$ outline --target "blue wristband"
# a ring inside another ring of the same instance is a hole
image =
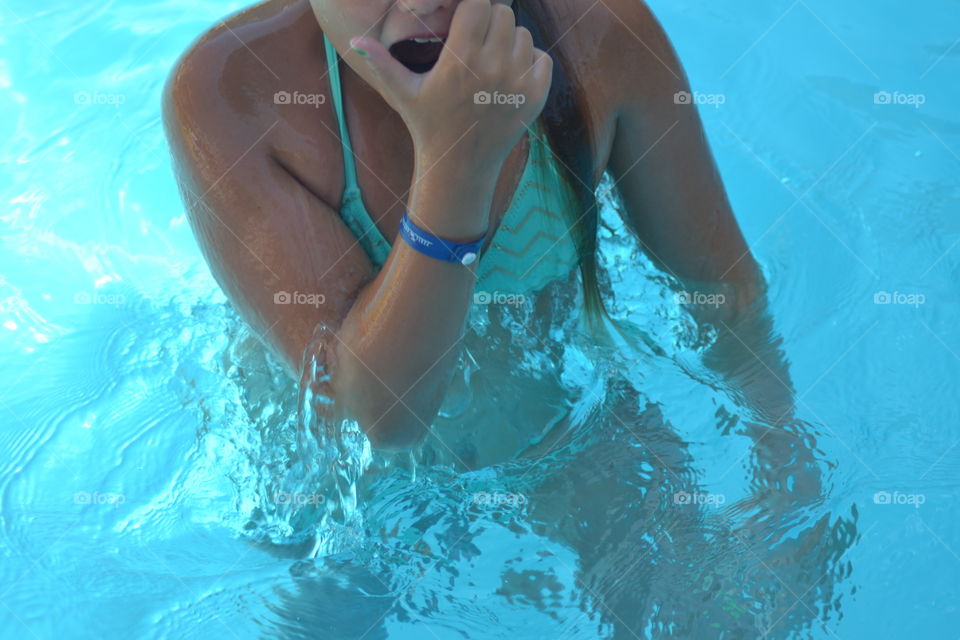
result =
[[[400,229],[400,235],[411,247],[428,256],[437,259],[450,262],[459,262],[464,265],[468,265],[472,263],[478,258],[484,238],[468,243],[457,243],[442,239],[433,235],[414,224],[405,211],[401,220]]]

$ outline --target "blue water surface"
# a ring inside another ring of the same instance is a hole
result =
[[[579,427],[573,443],[546,457],[467,469],[422,459],[378,461],[349,429],[317,443],[296,436],[308,403],[231,309],[196,246],[176,187],[160,119],[160,91],[175,60],[195,36],[245,4],[208,0],[78,2],[0,1],[0,243],[0,634],[10,638],[645,638],[649,637],[956,638],[960,603],[960,388],[960,214],[960,7],[955,1],[777,0],[761,3],[650,0],[684,62],[738,220],[770,283],[770,302],[822,485],[815,501],[751,514],[731,508],[747,499],[752,469],[746,411],[726,389],[698,375],[695,362],[709,336],[697,330],[676,301],[674,285],[624,240],[612,203],[605,210],[604,248],[621,316],[631,318],[646,347],[616,356],[560,333],[543,342],[510,345],[525,363],[508,377],[520,420],[540,421],[536,355],[555,348]],[[496,329],[473,317],[471,344],[480,345]],[[708,496],[698,508],[682,504],[686,496]]]

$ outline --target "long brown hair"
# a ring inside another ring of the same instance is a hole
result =
[[[560,44],[557,25],[545,7],[545,0],[514,0],[513,8],[517,17],[517,24],[529,29],[536,47],[549,53],[554,60],[552,85],[540,119],[544,123],[551,150],[560,162],[561,174],[576,195],[576,203],[569,220],[578,255],[578,261],[583,287],[584,306],[589,320],[592,324],[604,317],[610,319],[601,295],[598,278],[597,233],[599,206],[593,186],[595,169],[592,136],[588,120],[589,108],[582,88],[576,82],[572,67]]]

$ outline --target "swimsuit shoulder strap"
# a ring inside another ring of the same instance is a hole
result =
[[[337,52],[325,34],[323,35],[332,97],[337,117],[343,154],[343,162],[345,182],[345,193],[358,193],[359,189],[357,180],[355,163],[344,114],[339,67],[339,57]]]
[[[328,67],[329,83],[338,123],[343,159],[344,181],[344,190],[339,214],[341,218],[363,246],[375,267],[379,268],[386,260],[390,252],[391,245],[381,233],[364,205],[358,182],[355,161],[344,112],[339,67],[339,55],[324,33],[324,43]]]

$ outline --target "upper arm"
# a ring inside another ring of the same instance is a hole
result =
[[[706,282],[753,283],[757,273],[755,264],[738,226],[707,142],[696,105],[679,103],[675,98],[678,92],[690,92],[690,86],[672,45],[657,20],[640,0],[620,0],[609,4],[619,28],[624,74],[617,85],[621,88],[616,99],[617,125],[608,168],[617,184],[627,215],[627,223],[636,233],[651,257],[657,264],[678,278]]]
[[[173,157],[175,173],[193,230],[212,273],[243,319],[283,360],[292,374],[298,377],[302,354],[319,322],[337,329],[361,287],[370,279],[372,268],[360,245],[332,208],[311,192],[276,160],[271,142],[282,124],[270,117],[244,120],[223,112],[225,108],[214,83],[205,82],[205,65],[188,56],[180,63],[169,80],[164,93],[164,122]],[[310,294],[318,304],[285,304],[281,292]]]

